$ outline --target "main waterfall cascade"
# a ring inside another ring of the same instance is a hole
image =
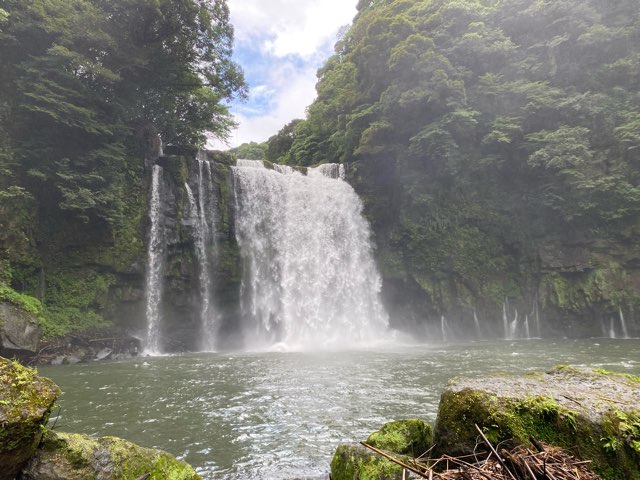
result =
[[[381,279],[373,260],[369,226],[362,214],[362,203],[352,188],[344,179],[343,166],[332,164],[308,169],[306,176],[290,167],[276,165],[267,169],[262,161],[239,160],[233,170],[236,207],[236,236],[243,260],[243,273],[241,291],[242,333],[249,347],[264,347],[278,343],[291,348],[327,348],[368,344],[381,340],[387,333],[388,318],[379,298]]]
[[[164,269],[165,251],[165,241],[161,216],[162,212],[162,194],[163,170],[162,166],[154,165],[152,172],[152,180],[149,210],[150,224],[150,232],[147,256],[147,267],[145,287],[145,293],[147,328],[145,342],[145,353],[156,354],[160,352],[161,318],[160,304],[162,297],[163,288],[162,275]]]

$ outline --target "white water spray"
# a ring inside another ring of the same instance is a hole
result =
[[[630,338],[628,332],[624,316],[621,307],[619,307],[619,317],[621,326],[622,334],[624,339],[628,339]]]
[[[147,329],[144,345],[144,352],[148,354],[160,354],[160,304],[162,297],[162,276],[165,260],[165,240],[162,222],[162,205],[161,201],[162,191],[162,181],[163,171],[162,167],[155,165],[152,172],[152,181],[149,214],[150,218],[150,236],[148,248],[145,292]]]
[[[447,321],[444,315],[442,316],[441,317],[441,335],[443,343],[448,341],[448,326]]]
[[[506,299],[504,303],[503,301],[503,325],[504,339],[509,340],[510,340],[510,336],[509,323],[507,316],[507,306]]]
[[[609,338],[614,339],[616,338],[616,333],[615,329],[614,320],[612,316],[610,319],[609,336]]]
[[[280,342],[291,348],[317,349],[370,344],[384,339],[387,333],[388,318],[379,298],[381,280],[373,260],[369,226],[362,215],[362,204],[350,185],[341,179],[341,167],[323,166],[309,170],[306,176],[289,167],[275,165],[268,170],[261,161],[240,160],[233,169],[236,206],[236,235],[241,251],[244,267],[241,290],[241,305],[244,321],[244,336],[249,346],[267,346]],[[337,170],[337,177],[330,178],[324,175]]]
[[[482,332],[479,320],[477,314],[476,310],[474,309],[473,313],[474,323],[476,331],[477,336],[480,338],[482,337]]]
[[[212,288],[213,282],[211,274],[215,245],[214,241],[215,223],[215,205],[213,201],[215,197],[212,166],[201,151],[197,157],[198,166],[197,187],[198,198],[197,207],[197,220],[194,230],[194,239],[196,254],[199,264],[198,277],[201,303],[200,308],[200,350],[211,351],[215,349],[218,330],[218,319],[212,296]]]

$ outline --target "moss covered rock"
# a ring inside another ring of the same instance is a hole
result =
[[[490,441],[528,444],[531,436],[548,443],[571,449],[580,457],[593,461],[594,470],[607,480],[640,480],[640,378],[597,370],[577,369],[569,367],[558,367],[549,372],[533,374],[522,377],[499,375],[477,379],[457,379],[450,382],[442,395],[434,432],[437,454],[459,455],[469,453],[476,447],[478,435],[474,423],[481,427]]]
[[[57,386],[49,380],[38,376],[35,370],[23,367],[17,363],[0,358],[0,480],[6,480],[13,479],[23,464],[32,456],[41,440],[43,428],[47,421],[54,403],[60,392]]]
[[[398,454],[409,455],[413,457],[418,457],[430,449],[432,442],[432,431],[431,426],[418,419],[410,419],[391,422],[384,425],[379,431],[375,432],[368,437],[366,443],[380,449]]]
[[[362,446],[355,444],[351,445],[340,445],[334,454],[331,463],[331,480],[397,480],[402,478],[402,468],[396,464],[374,454],[369,450]]]
[[[331,464],[331,479],[336,480],[381,480],[402,478],[402,468],[396,464],[385,459],[360,445],[340,445],[334,454]],[[373,433],[367,438],[366,443],[377,448],[388,452],[396,458],[417,457],[424,453],[431,447],[432,437],[431,427],[418,418],[408,420],[401,420],[387,423],[379,430]]]
[[[113,437],[105,437],[96,440],[83,435],[48,432],[36,454],[22,471],[22,480],[133,480],[150,473],[149,480],[197,480],[201,478],[191,467],[165,452],[141,447],[121,439]]]

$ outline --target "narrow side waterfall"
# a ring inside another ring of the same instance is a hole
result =
[[[200,349],[206,351],[215,350],[217,333],[217,318],[212,297],[212,280],[211,271],[215,253],[214,235],[215,231],[215,206],[214,201],[215,195],[211,163],[200,153],[197,158],[198,167],[197,182],[196,186],[198,199],[196,209],[196,221],[194,227],[194,243],[196,254],[199,264],[198,276],[200,295]]]
[[[503,327],[504,339],[506,340],[510,340],[510,333],[509,322],[507,316],[507,306],[506,299],[504,303],[503,301]]]
[[[448,324],[446,319],[444,315],[442,315],[441,318],[441,335],[443,343],[448,341]]]
[[[479,320],[477,314],[476,310],[474,308],[473,314],[474,324],[476,332],[477,337],[480,338],[482,337],[482,331]]]
[[[163,285],[162,278],[162,273],[164,269],[165,255],[165,238],[162,223],[162,185],[163,171],[162,167],[155,165],[152,172],[152,181],[149,211],[150,221],[150,235],[148,247],[145,291],[147,330],[144,345],[144,353],[153,354],[160,353],[160,327],[161,319],[160,306]]]
[[[621,307],[619,307],[619,317],[621,326],[622,334],[624,339],[629,339],[629,336],[624,316]]]
[[[337,165],[309,169],[306,176],[289,167],[274,165],[272,170],[259,161],[239,160],[233,170],[236,207],[236,234],[242,257],[244,270],[241,289],[241,305],[244,337],[249,347],[266,347],[279,343],[288,348],[315,349],[365,345],[383,340],[388,333],[388,318],[379,298],[381,279],[373,260],[369,226],[363,217],[361,201],[349,184],[341,179],[343,170]]]

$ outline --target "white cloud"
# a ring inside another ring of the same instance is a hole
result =
[[[331,53],[339,28],[351,22],[356,12],[356,0],[228,0],[235,32],[236,51],[242,51],[243,67],[252,86],[247,103],[233,103],[232,110],[240,126],[232,133],[227,146],[219,142],[210,142],[209,148],[229,148],[250,141],[265,141],[293,119],[304,117],[306,108],[316,97],[315,87],[317,70]]]
[[[257,40],[264,51],[279,57],[290,55],[299,55],[306,58],[314,55],[328,41],[333,41],[336,33],[340,27],[351,22],[356,12],[354,0],[228,0],[231,13],[231,19],[235,29],[236,40],[240,43],[251,43]]]

